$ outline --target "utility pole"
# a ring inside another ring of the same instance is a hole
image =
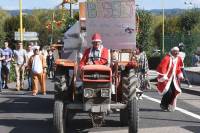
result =
[[[54,28],[55,16],[55,10],[52,15],[51,28],[51,37],[50,44],[53,44],[53,32]]]
[[[136,32],[138,35],[139,31],[140,22],[139,11],[139,5],[137,3],[136,8],[136,28],[137,32]]]
[[[78,0],[63,0],[62,4],[69,3],[70,9],[70,17],[73,18],[73,11],[72,7],[75,2],[76,1]]]
[[[70,17],[73,18],[73,13],[72,6],[72,2],[70,0]]]
[[[20,41],[23,42],[23,25],[22,12],[22,0],[20,0],[19,4],[20,12]]]
[[[165,23],[164,25],[165,21],[165,15],[164,4],[164,0],[162,0],[162,53],[164,56],[165,46]]]

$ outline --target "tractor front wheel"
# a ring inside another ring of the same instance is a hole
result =
[[[138,100],[135,98],[134,98],[128,102],[128,127],[129,133],[137,133],[138,131],[138,127],[139,115]]]
[[[120,120],[121,126],[127,126],[128,124],[128,109],[126,108],[124,109],[120,109]]]
[[[64,103],[62,101],[56,100],[54,104],[53,120],[54,132],[57,133],[66,133],[65,131],[66,125],[64,124],[66,124],[65,120],[66,122],[66,117],[64,107]]]

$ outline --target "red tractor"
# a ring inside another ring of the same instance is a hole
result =
[[[53,117],[53,121],[55,133],[66,133],[66,127],[68,127],[68,123],[74,114],[74,112],[88,112],[93,126],[98,127],[102,125],[104,121],[105,116],[108,115],[114,111],[120,111],[120,120],[121,126],[128,126],[129,133],[138,133],[139,113],[137,93],[137,88],[139,87],[138,76],[138,66],[137,61],[132,58],[134,55],[133,48],[121,49],[117,46],[117,51],[115,45],[112,45],[110,52],[110,61],[109,65],[87,65],[82,68],[81,73],[78,69],[78,61],[74,61],[66,59],[60,59],[56,60],[56,72],[55,72],[57,80],[55,84],[55,99]],[[135,36],[130,36],[131,35],[137,31],[129,25],[123,27],[124,36],[129,36],[135,40]],[[120,11],[128,6],[130,1],[131,5],[130,9],[134,11],[134,1],[125,0],[126,3],[122,0],[121,1],[121,5],[125,4],[125,6],[125,7],[122,6]],[[109,0],[100,0],[100,4],[104,4]],[[81,83],[77,80],[81,76]],[[87,6],[87,10],[89,10],[91,6]],[[124,19],[123,15],[120,19]],[[91,2],[93,3],[88,4],[95,4],[95,2]],[[127,46],[124,44],[123,48]],[[80,76],[79,76],[78,72],[80,72]],[[112,4],[117,2],[110,3]],[[135,14],[132,15],[135,17]]]

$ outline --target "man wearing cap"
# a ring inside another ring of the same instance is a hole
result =
[[[187,83],[189,88],[193,87],[192,86],[185,71],[184,68],[184,60],[186,56],[185,52],[184,51],[184,45],[181,41],[181,44],[180,42],[178,46],[179,50],[179,55],[177,56],[180,56],[182,60],[183,64],[183,67],[181,69],[183,73],[183,75],[185,79],[185,80]]]
[[[109,51],[108,49],[103,47],[102,43],[101,36],[99,33],[95,33],[92,37],[92,45],[94,45],[90,48],[86,49],[80,62],[80,66],[81,70],[83,66],[88,65],[93,65],[91,64],[98,65],[107,65],[109,63],[108,60]]]
[[[170,53],[165,56],[160,63],[157,68],[158,75],[157,80],[158,80],[157,87],[159,94],[163,95],[160,106],[162,110],[167,111],[174,111],[176,106],[177,97],[179,96],[181,92],[180,83],[179,81],[184,79],[181,69],[183,65],[181,58],[178,56],[179,52],[179,48],[177,47],[173,47],[170,52]]]
[[[2,75],[3,87],[4,89],[8,89],[8,85],[7,85],[9,78],[11,63],[12,58],[13,54],[12,50],[9,48],[9,44],[8,41],[5,41],[4,44],[3,52],[3,56],[5,57],[2,61]]]
[[[15,62],[14,66],[15,65],[16,81],[16,89],[18,92],[21,88],[22,90],[24,86],[24,75],[25,67],[27,60],[26,55],[26,51],[27,50],[23,49],[23,45],[22,42],[18,42],[17,47],[17,49],[13,51],[13,53]]]
[[[39,46],[33,46],[33,49],[34,55],[30,57],[28,64],[28,68],[31,70],[32,74],[32,91],[33,91],[32,95],[35,96],[37,95],[38,91],[38,79],[41,87],[41,90],[43,95],[46,95],[46,83],[44,79],[44,75],[46,74],[46,67],[47,67],[45,58],[41,55],[39,53]]]

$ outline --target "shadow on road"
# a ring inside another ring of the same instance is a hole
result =
[[[104,125],[103,123],[102,127],[97,128],[93,128],[92,125],[92,123],[89,117],[88,118],[80,119],[81,118],[77,119],[76,118],[70,121],[67,126],[68,127],[70,128],[67,128],[67,132],[72,133],[86,133],[94,131],[92,132],[102,131],[100,132],[107,131],[113,131],[113,133],[115,129],[118,130],[122,128],[128,128],[126,127],[120,127],[120,121],[118,120],[111,120],[111,118],[110,117],[106,117],[105,120]]]
[[[31,97],[17,97],[7,96],[6,99],[8,98],[9,99],[0,103],[0,113],[46,113],[52,113],[53,107],[53,99],[49,98],[35,97],[29,96]]]
[[[200,126],[183,126],[185,127],[181,127],[187,130],[192,132],[193,133],[199,133],[200,131]]]
[[[1,133],[53,133],[52,122],[52,121],[53,99],[48,96],[39,95],[34,97],[35,96],[27,95],[1,95],[3,96],[0,103],[0,116],[1,114],[0,122],[0,126],[2,126],[3,132]],[[4,131],[6,129],[9,131]]]
[[[32,96],[32,92],[25,89],[20,91],[17,91],[13,88],[15,88],[15,84],[11,84],[9,85],[10,89],[5,89],[1,90],[3,91],[0,95],[0,133],[53,133],[53,112],[53,106],[54,102],[53,97],[54,90],[53,89],[53,83],[49,82],[47,84],[47,95],[41,95],[41,90],[39,90],[39,94],[36,96]]]
[[[192,94],[193,95],[200,96],[200,91],[197,91],[189,89],[182,88],[184,94],[185,93]]]
[[[1,126],[12,127],[11,131],[8,133],[53,133],[53,129],[51,125],[52,125],[52,121],[51,119],[47,120],[25,120],[9,119],[0,119],[0,124]]]

